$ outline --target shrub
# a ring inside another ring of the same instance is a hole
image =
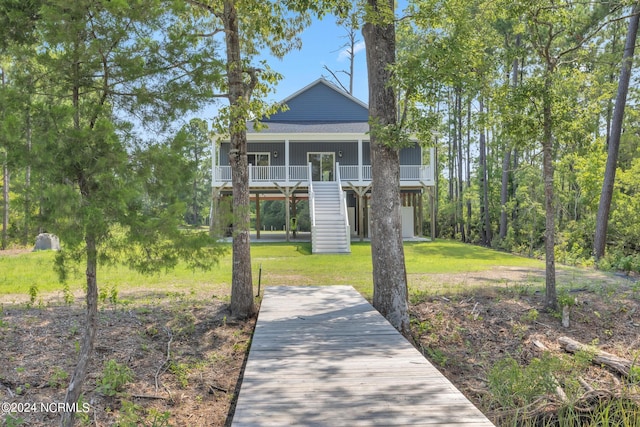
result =
[[[113,396],[120,392],[127,383],[133,380],[133,373],[131,369],[125,365],[117,363],[115,360],[108,360],[103,369],[101,377],[97,381],[97,391],[107,396]]]

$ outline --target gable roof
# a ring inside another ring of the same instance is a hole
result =
[[[268,118],[264,118],[260,121],[266,124],[283,122],[314,123],[368,122],[368,106],[361,101],[321,77],[312,83],[284,99],[281,103],[288,106],[288,110],[276,113]]]

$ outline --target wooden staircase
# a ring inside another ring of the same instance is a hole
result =
[[[312,253],[350,253],[350,242],[346,209],[340,206],[343,204],[342,193],[339,182],[335,181],[329,182],[313,182],[314,200],[314,208],[315,226],[312,226]]]

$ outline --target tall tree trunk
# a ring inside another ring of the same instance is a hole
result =
[[[356,44],[356,29],[350,27],[349,34],[349,40],[350,44],[349,59],[350,63],[349,70],[349,94],[353,95],[354,75],[355,50]]]
[[[194,149],[194,159],[196,167],[195,168],[194,178],[192,186],[193,193],[192,206],[192,218],[193,226],[198,228],[198,186],[197,188],[198,180],[198,171],[200,170],[199,166],[199,147],[195,146]]]
[[[390,83],[392,75],[390,65],[395,64],[395,23],[385,18],[394,8],[394,0],[368,0],[369,12],[375,17],[367,19],[363,29],[364,39],[367,47],[366,52],[369,83],[369,112],[372,125],[370,137],[372,172],[371,223],[371,243],[374,287],[373,300],[374,307],[389,320],[394,327],[403,333],[409,333],[408,294],[404,254],[401,231],[400,202],[400,175],[399,148],[395,146],[396,142],[385,140],[378,130],[382,127],[394,128],[397,124],[397,105],[393,87]]]
[[[8,161],[8,148],[5,148],[2,161],[3,179],[3,210],[2,229],[1,246],[3,250],[7,248],[8,244],[9,209],[10,208],[9,201],[9,183],[10,179]],[[4,69],[0,67],[1,83],[4,90],[6,82]]]
[[[636,3],[633,10],[634,14],[630,18],[621,68],[618,90],[611,127],[611,132],[608,147],[608,154],[596,223],[594,243],[594,255],[597,261],[603,257],[605,252],[608,223],[616,171],[624,113],[631,74],[632,64],[640,17],[640,3]]]
[[[543,101],[543,171],[545,202],[545,280],[546,287],[545,304],[546,309],[557,310],[556,278],[555,269],[555,210],[553,150],[552,115],[552,80],[553,66],[550,64],[545,73]]]
[[[435,169],[433,172],[434,176],[435,183],[433,195],[432,218],[432,239],[439,237],[439,229],[437,220],[438,216],[439,208],[440,175],[438,172],[438,167],[439,163],[438,161],[439,139],[436,133],[434,144],[434,154],[435,158],[433,162]],[[436,114],[439,115],[440,113],[440,103],[437,103],[436,110]]]
[[[25,190],[24,213],[24,224],[23,245],[28,245],[30,235],[31,215],[31,161],[32,139],[31,112],[30,105],[26,112],[26,128],[27,162],[25,174]]]
[[[465,194],[470,194],[471,186],[471,157],[470,153],[471,143],[471,108],[472,98],[470,97],[468,101],[467,108],[467,140],[465,153],[466,155],[466,160],[465,164],[466,184]],[[470,197],[466,197],[466,235],[469,242],[471,239],[472,205]]]
[[[499,230],[499,236],[501,241],[506,238],[508,230],[508,222],[507,207],[509,191],[509,179],[510,173],[509,173],[511,162],[511,149],[510,144],[508,144],[504,151],[502,165],[502,176],[501,183],[500,202],[501,208]]]
[[[456,238],[457,228],[456,206],[455,187],[455,153],[457,137],[456,135],[455,112],[455,103],[452,97],[451,91],[449,91],[448,101],[449,121],[449,135],[447,147],[448,151],[448,176],[449,180],[448,185],[449,193],[449,200],[451,207],[450,225],[452,230],[452,238]]]
[[[481,219],[483,222],[483,226],[482,241],[483,245],[488,246],[491,244],[491,222],[489,214],[489,192],[488,181],[487,158],[487,150],[484,120],[481,121],[479,140],[480,171],[480,178],[482,190]],[[479,102],[479,107],[481,118],[484,114],[484,100],[481,95]]]
[[[8,154],[5,150],[4,154],[3,165],[3,210],[2,233],[2,250],[7,249],[8,245],[9,212],[10,206],[9,195],[10,175],[8,163]]]
[[[241,58],[240,37],[237,13],[233,0],[225,0],[223,18],[225,31],[227,58],[227,73],[231,114],[230,125],[230,132],[231,148],[229,154],[229,158],[232,171],[233,201],[233,209],[232,278],[231,311],[233,315],[239,318],[245,318],[254,314],[255,308],[253,297],[250,245],[250,200],[247,149],[246,130],[246,114],[243,103],[251,95],[243,80],[244,72]]]
[[[508,230],[508,217],[506,208],[509,198],[509,188],[511,160],[512,150],[513,152],[512,143],[509,141],[504,151],[502,166],[501,193],[501,209],[499,234],[500,240],[504,240],[506,238]],[[516,89],[518,85],[519,69],[519,60],[517,56],[513,60],[511,79],[511,85],[513,89]],[[514,47],[519,48],[521,41],[521,36],[517,34]]]
[[[87,306],[86,311],[85,326],[80,353],[77,364],[75,368],[65,396],[65,407],[70,407],[77,402],[81,394],[84,381],[86,377],[94,345],[97,329],[97,309],[98,299],[97,276],[97,242],[95,236],[88,234],[85,238],[87,259],[86,264],[86,282],[87,286],[86,301]],[[60,425],[63,427],[72,427],[74,423],[75,412],[63,412]]]
[[[461,88],[456,88],[456,95],[457,125],[458,130],[457,133],[457,185],[457,191],[458,195],[457,202],[457,208],[459,223],[459,230],[461,234],[461,241],[466,242],[467,240],[464,227],[463,204],[464,185],[463,176],[463,152],[462,143],[463,139],[462,132],[463,127],[462,110],[462,92]]]
[[[88,231],[85,236],[86,274],[86,282],[87,286],[86,295],[86,309],[85,326],[80,354],[65,396],[65,403],[67,407],[77,402],[81,394],[93,350],[97,327],[97,305],[98,301],[97,280],[97,237]],[[80,61],[77,56],[78,46],[82,43],[78,42],[75,49],[76,59],[72,66],[72,76],[74,84],[72,91],[72,104],[74,111],[73,123],[76,134],[80,133],[80,69]],[[83,173],[79,172],[77,178],[80,194],[84,200],[90,200],[92,192],[88,179]],[[71,411],[61,413],[61,427],[73,427],[76,412]]]
[[[614,99],[608,99],[607,104],[607,108],[605,120],[606,120],[606,145],[608,150],[611,133],[611,129],[614,106]],[[618,51],[618,31],[620,23],[616,21],[612,24],[613,26],[613,32],[611,46],[611,53],[613,57]],[[616,75],[614,68],[617,61],[608,65],[612,66],[611,67],[611,71],[608,77],[608,81],[612,86],[615,81]]]

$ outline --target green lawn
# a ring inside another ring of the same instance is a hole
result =
[[[252,248],[252,266],[254,273],[254,282],[257,287],[259,266],[262,266],[262,285],[321,285],[344,284],[352,285],[368,297],[372,293],[370,247],[369,243],[352,243],[352,254],[320,255],[311,255],[310,243],[253,243]],[[406,263],[410,287],[423,288],[432,274],[451,274],[489,270],[505,266],[516,266],[528,268],[543,268],[542,261],[515,256],[501,252],[451,241],[440,240],[435,242],[406,242],[405,247]],[[231,281],[231,256],[230,251],[213,270],[207,272],[190,270],[183,266],[167,273],[144,276],[123,266],[103,266],[99,272],[99,285],[104,288],[115,287],[121,293],[138,290],[156,290],[162,292],[205,292],[218,295],[228,295]],[[0,256],[0,295],[26,295],[32,286],[37,287],[39,294],[61,291],[61,287],[53,270],[53,252],[40,252],[17,255]],[[81,290],[83,285],[83,270],[80,266],[68,282],[72,290]]]

